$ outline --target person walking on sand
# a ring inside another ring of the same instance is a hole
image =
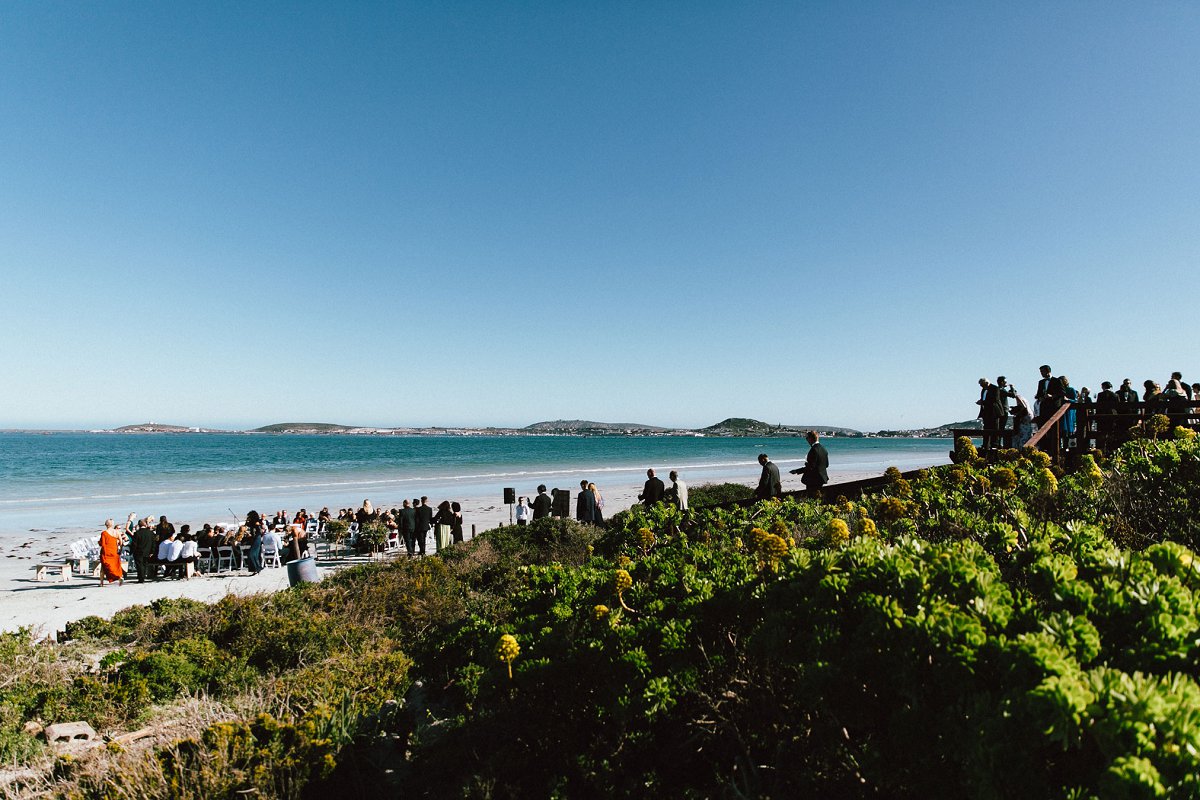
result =
[[[755,490],[754,497],[760,500],[775,497],[780,497],[782,493],[780,473],[777,466],[771,461],[766,453],[761,453],[758,457],[758,462],[762,467],[759,483]]]
[[[452,511],[451,534],[452,538],[455,543],[462,543],[464,540],[464,525],[461,504],[454,500],[450,505],[451,513]]]
[[[532,520],[540,519],[551,515],[553,504],[552,498],[547,493],[547,488],[543,483],[537,487],[538,495],[533,499],[532,506]]]
[[[100,564],[101,568],[100,583],[101,588],[113,581],[117,581],[119,585],[123,585],[123,577],[124,571],[120,556],[120,549],[123,543],[123,534],[114,527],[114,520],[110,518],[105,521],[104,528],[100,535]]]
[[[792,471],[792,474],[798,474],[803,475],[801,479],[805,486],[810,497],[819,497],[821,488],[828,483],[828,453],[825,447],[820,443],[818,433],[810,430],[805,436],[810,445],[810,449],[807,455],[805,466]]]
[[[589,488],[587,479],[580,482],[580,490],[577,497],[576,512],[576,520],[582,523],[593,524],[596,511],[595,498]]]
[[[398,528],[405,545],[407,555],[412,558],[416,551],[416,538],[417,514],[409,500],[405,499],[401,508],[397,513]]]
[[[420,556],[426,556],[426,539],[433,524],[433,510],[428,504],[428,496],[423,496],[418,500],[414,500],[416,523],[415,536]]]
[[[643,488],[643,492],[637,496],[647,508],[651,507],[663,499],[665,492],[665,486],[662,480],[656,477],[654,469],[647,469],[647,479]]]
[[[686,512],[688,509],[688,488],[685,482],[680,478],[677,471],[673,470],[668,474],[672,484],[670,492],[675,503],[681,512]]]
[[[155,568],[152,563],[156,554],[156,542],[157,538],[153,525],[153,518],[148,516],[141,520],[133,534],[131,548],[134,565],[137,571],[137,577],[138,583],[144,583],[147,577],[153,577],[151,570]]]
[[[593,497],[595,507],[593,517],[593,523],[602,526],[604,523],[603,511],[604,503],[604,499],[600,491],[594,482],[588,482],[588,489],[591,493]]]

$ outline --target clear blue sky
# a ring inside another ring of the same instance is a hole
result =
[[[701,427],[731,415],[868,429],[935,424],[974,417],[978,377],[1002,375],[1032,391],[1041,362],[1095,389],[1101,379],[1200,379],[1196,324],[1200,253],[1200,5],[1192,3],[671,3],[655,2],[243,3],[7,2],[0,10],[0,427],[97,427],[148,421],[239,427],[294,420],[383,425],[518,425],[563,417]]]

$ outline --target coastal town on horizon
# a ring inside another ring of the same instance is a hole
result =
[[[675,428],[634,423],[613,423],[584,420],[559,420],[534,423],[522,428],[487,426],[401,426],[393,427],[344,425],[333,423],[292,422],[272,424],[251,429],[224,429],[151,422],[132,424],[110,429],[1,429],[1,433],[26,433],[45,434],[68,433],[120,434],[239,434],[296,435],[413,436],[633,436],[747,438],[798,438],[813,430],[825,437],[860,438],[951,438],[951,430],[980,427],[980,420],[959,421],[928,428],[889,429],[867,432],[841,426],[772,424],[748,418],[731,417],[705,428]]]

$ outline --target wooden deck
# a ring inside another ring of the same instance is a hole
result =
[[[1137,402],[1125,405],[1120,413],[1101,414],[1094,403],[1064,403],[1048,421],[1038,429],[1026,444],[1046,451],[1057,461],[1069,463],[1094,450],[1109,452],[1130,439],[1130,429],[1157,414],[1166,414],[1172,428],[1178,426],[1200,430],[1200,405],[1191,407],[1158,403]],[[952,437],[966,436],[980,447],[984,433],[1002,435],[1005,447],[1012,447],[1014,431],[1009,428],[1001,430],[952,429]],[[1070,410],[1076,411],[1075,428],[1073,433],[1065,432],[1063,422]]]

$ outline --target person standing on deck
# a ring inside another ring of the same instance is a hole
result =
[[[1052,375],[1052,371],[1050,365],[1041,365],[1040,370],[1041,375],[1035,395],[1035,412],[1039,427],[1056,412],[1060,404],[1061,392],[1061,385]]]
[[[982,420],[984,429],[999,430],[1005,429],[1009,413],[1005,398],[1008,394],[1007,383],[1005,376],[999,376],[995,385],[984,379],[980,379],[981,393],[979,416]],[[982,436],[984,449],[992,449],[1001,445],[1003,438],[1002,434],[986,433]]]
[[[1131,379],[1127,378],[1123,380],[1121,387],[1116,392],[1118,406],[1117,411],[1121,414],[1133,414],[1137,412],[1136,405],[1140,399],[1137,391],[1133,389]],[[1127,429],[1132,426],[1132,421],[1126,420],[1122,422],[1122,429]]]
[[[1033,412],[1026,399],[1014,387],[1010,387],[1012,396],[1016,402],[1012,409],[1013,428],[1014,432],[1013,447],[1018,448],[1022,447],[1033,436]]]

